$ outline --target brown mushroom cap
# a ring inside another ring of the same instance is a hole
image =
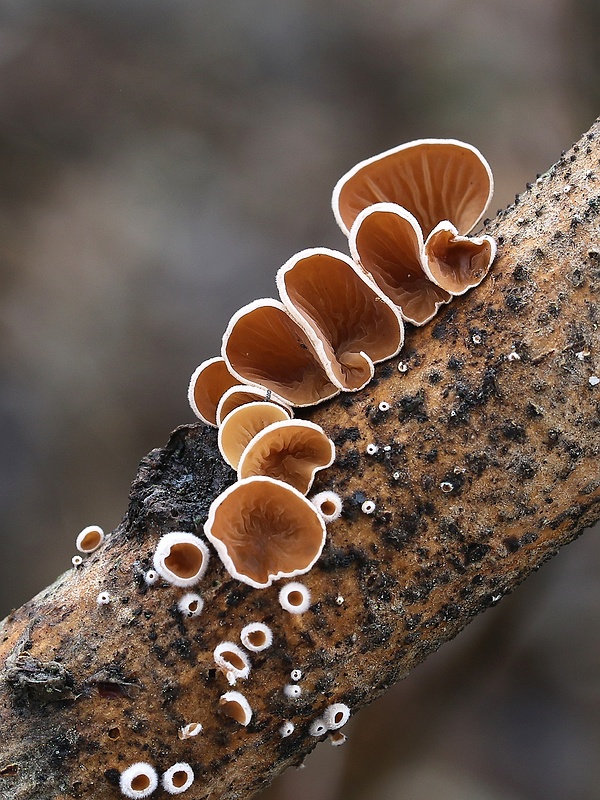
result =
[[[194,413],[204,422],[213,426],[217,425],[216,412],[219,401],[224,393],[231,387],[237,384],[238,380],[232,376],[227,367],[225,360],[221,356],[205,360],[194,372],[191,377],[188,390],[188,401]]]
[[[361,162],[344,175],[334,187],[332,205],[337,222],[346,235],[360,212],[368,206],[381,202],[398,203],[415,216],[426,237],[441,220],[451,219],[461,234],[468,233],[482,217],[493,193],[493,179],[490,167],[479,151],[471,145],[453,139],[422,139],[407,143]]]
[[[216,415],[217,423],[220,426],[228,415],[237,408],[250,403],[267,401],[281,406],[287,411],[290,418],[293,417],[292,407],[282,398],[263,387],[244,385],[240,384],[232,387],[225,392],[219,402]]]
[[[451,295],[432,281],[423,270],[423,250],[424,244],[421,230],[414,216],[399,205],[388,203],[379,203],[365,209],[358,215],[350,231],[350,249],[353,257],[369,274],[382,291],[400,310],[405,319],[416,325],[423,325],[435,316],[439,307],[451,300]]]
[[[365,386],[373,376],[373,364],[396,355],[403,345],[404,328],[401,316],[389,300],[353,261],[342,253],[324,248],[303,250],[294,256],[277,272],[277,284],[281,298],[288,312],[305,332],[325,365],[332,382],[344,390],[355,391]]]
[[[337,394],[340,390],[330,380],[309,338],[287,313],[283,305],[275,300],[257,300],[239,310],[232,318],[223,337],[223,355],[231,372],[243,382],[265,387],[296,407],[316,404]]]
[[[448,221],[442,221],[429,235],[424,246],[424,269],[432,280],[452,295],[459,295],[478,285],[487,274],[496,254],[496,244],[494,239],[488,236],[470,238],[458,235],[457,229]]]
[[[256,588],[265,588],[278,579],[302,574],[308,571],[320,556],[326,537],[325,525],[313,505],[293,487],[267,477],[260,476],[241,480],[223,492],[212,504],[204,528],[207,538],[212,542],[228,572],[235,578]]]
[[[237,469],[240,458],[249,443],[260,431],[274,423],[289,420],[290,414],[281,406],[268,402],[253,402],[237,407],[224,420],[219,430],[218,439],[218,446],[226,462],[235,469]]]
[[[238,480],[259,475],[265,475],[291,485],[301,493],[306,494],[312,484],[316,472],[331,465],[335,458],[335,446],[322,429],[316,424],[302,420],[287,420],[273,423],[259,432],[248,444],[240,457],[238,467]]]

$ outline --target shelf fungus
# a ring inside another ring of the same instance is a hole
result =
[[[330,466],[335,458],[335,446],[320,426],[306,420],[284,420],[270,425],[262,430],[248,443],[239,460],[238,467],[238,479],[242,480],[254,476],[264,475],[291,485],[302,494],[306,494],[311,487],[317,471]]]
[[[339,180],[333,192],[332,207],[339,225],[349,238],[353,256],[402,310],[404,316],[417,324],[423,324],[434,315],[439,305],[479,284],[488,271],[496,252],[495,241],[489,236],[470,238],[466,236],[482,218],[493,194],[493,179],[490,167],[479,151],[471,145],[451,139],[422,139],[405,144],[359,163]],[[439,288],[437,292],[422,281],[425,276]]]
[[[264,387],[239,384],[228,389],[223,395],[219,401],[216,413],[217,425],[221,426],[226,418],[236,409],[249,403],[262,402],[266,402],[283,407],[287,412],[288,419],[293,417],[292,406],[280,397]]]
[[[215,357],[202,362],[192,374],[188,389],[188,401],[192,410],[197,417],[209,425],[216,426],[217,422],[216,414],[219,401],[227,390],[240,382],[229,372],[225,360],[221,357]]]
[[[244,695],[236,691],[231,691],[224,694],[220,697],[219,704],[221,713],[243,726],[247,726],[251,720],[252,716],[252,710],[250,705]]]
[[[288,313],[302,329],[318,354],[332,383],[344,391],[356,391],[368,384],[374,375],[374,364],[388,359],[399,353],[404,341],[404,327],[402,319],[395,306],[352,260],[342,253],[324,248],[314,248],[302,251],[291,258],[277,273],[277,284],[281,299]]]
[[[251,402],[240,406],[231,411],[224,419],[219,429],[218,440],[218,445],[223,458],[232,468],[237,469],[242,455],[250,442],[264,429],[277,422],[288,421],[291,414],[281,406],[270,402]]]
[[[294,406],[310,406],[335,396],[341,390],[330,379],[310,339],[302,329],[288,314],[283,304],[275,300],[256,300],[239,310],[231,319],[224,335],[222,353],[230,370],[243,383],[260,386],[272,391]]]
[[[190,587],[199,582],[206,570],[209,558],[209,552],[205,543],[193,534],[184,532],[172,532],[162,536],[158,543],[153,559],[153,564],[156,571],[164,580],[181,587]]]
[[[226,569],[231,576],[255,588],[264,588],[271,585],[273,581],[306,573],[318,559],[325,543],[326,531],[322,518],[313,505],[299,492],[289,485],[265,476],[257,476],[238,481],[213,501],[204,528],[207,537],[215,547]]]

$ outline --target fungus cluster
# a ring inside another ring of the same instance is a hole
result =
[[[307,612],[312,599],[308,586],[293,579],[308,572],[319,559],[326,541],[326,525],[340,518],[343,500],[332,490],[307,497],[317,473],[335,462],[335,446],[321,426],[294,418],[294,407],[309,407],[343,392],[355,392],[366,386],[374,375],[374,365],[398,354],[404,345],[404,324],[422,325],[432,319],[439,307],[478,284],[486,276],[495,255],[496,243],[489,236],[469,237],[491,199],[493,181],[489,165],[474,147],[454,140],[425,139],[409,143],[359,163],[337,182],[332,197],[333,214],[348,240],[350,255],[325,248],[306,249],[293,256],[276,273],[277,299],[257,299],[233,315],[223,337],[221,355],[203,362],[191,376],[187,397],[194,413],[204,422],[218,428],[218,446],[224,460],[237,472],[237,481],[212,502],[203,530],[230,576],[260,591],[285,578],[277,596],[282,610],[295,616]],[[142,575],[147,587],[162,581],[187,590],[200,583],[210,561],[207,544],[194,533],[176,531],[163,535],[157,543],[151,568]],[[213,661],[231,688],[250,679],[253,659],[273,644],[273,631],[263,621],[252,621],[242,627],[238,641],[221,641],[213,649]],[[158,773],[151,765],[140,761],[121,772],[121,792],[131,798],[147,798],[159,785]],[[348,705],[333,702],[309,724],[308,734],[319,737],[327,733],[335,746],[346,741],[340,730],[351,716]],[[219,696],[218,713],[243,728],[250,724],[254,713],[246,695],[232,688]],[[194,783],[194,773],[186,762],[177,762],[162,775],[161,786],[169,794],[182,794]],[[199,616],[205,601],[194,591],[186,591],[176,603],[182,617]],[[102,543],[103,531],[91,525],[76,539],[79,552],[90,553]],[[303,694],[301,669],[294,668],[281,691],[292,706]],[[194,738],[203,730],[201,722],[191,722],[176,730],[180,740]],[[282,738],[294,735],[295,721],[281,720],[277,731]],[[363,514],[374,514],[376,503],[368,498],[360,506]],[[97,604],[110,603],[110,594],[99,593]],[[377,411],[387,413],[392,405],[382,400]],[[373,442],[365,450],[371,457],[380,450]],[[398,371],[407,372],[408,364],[400,361]],[[345,602],[341,594],[334,600],[339,607]],[[442,492],[453,485],[441,483]]]

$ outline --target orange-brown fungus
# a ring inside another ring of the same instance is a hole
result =
[[[455,140],[417,140],[362,162],[343,176],[334,189],[333,204],[338,220],[347,233],[359,213],[368,206],[381,202],[397,203],[407,209],[417,218],[425,237],[442,220],[450,219],[461,233],[468,233],[481,217],[490,199],[492,187],[491,173],[484,159],[475,149]]]
[[[221,699],[220,701],[221,711],[224,715],[230,717],[240,724],[245,725],[246,723],[246,712],[243,708],[240,703],[234,700],[225,700]]]
[[[169,554],[164,560],[165,566],[178,577],[184,579],[191,578],[199,572],[203,564],[204,557],[202,551],[196,546],[187,542],[182,542],[171,545]]]
[[[257,630],[258,631],[253,631],[248,634],[248,639],[250,644],[257,648],[261,648],[266,644],[267,638],[263,631]]]
[[[236,653],[231,651],[223,651],[219,654],[223,661],[227,662],[229,664],[237,670],[244,670],[247,665],[243,659]]]
[[[121,735],[120,729],[117,727],[113,727],[108,730],[108,738],[114,741],[119,739]]]
[[[207,422],[213,425],[217,425],[216,412],[219,401],[224,393],[230,388],[238,383],[238,380],[231,375],[223,358],[214,358],[204,362],[193,375],[189,394],[190,403],[193,409]]]
[[[320,427],[312,423],[300,420],[287,420],[269,426],[255,436],[245,450],[239,462],[238,477],[240,479],[263,475],[288,483],[305,495],[312,484],[316,472],[332,464],[335,456],[335,449],[333,444]]]
[[[441,304],[448,302],[452,298],[446,291],[433,283],[424,272],[421,263],[423,243],[422,236],[414,218],[398,206],[379,204],[366,211],[351,233],[351,252],[384,293],[400,310],[405,319],[417,325],[423,324],[432,318]]]
[[[144,774],[135,777],[131,782],[131,788],[135,791],[143,791],[150,786],[150,780],[148,776]]]
[[[442,227],[431,235],[426,245],[425,253],[429,270],[434,280],[448,291],[454,294],[460,294],[469,288],[478,285],[486,275],[494,257],[495,249],[491,239],[487,237],[469,239],[464,237],[456,236],[454,231],[449,227]]]
[[[102,540],[102,535],[100,531],[96,529],[92,529],[81,539],[80,543],[81,549],[87,552],[95,550],[100,544]]]
[[[286,312],[282,305],[274,301],[256,301],[234,315],[223,338],[223,353],[232,369],[244,381],[258,384],[276,393],[293,405],[312,405],[337,394],[338,390],[329,379],[308,337]]]
[[[325,500],[320,506],[321,512],[326,516],[330,516],[336,513],[337,509],[336,505],[330,500]]]
[[[300,606],[304,601],[304,597],[301,592],[293,590],[287,594],[287,598],[289,603],[294,606]]]
[[[322,351],[333,381],[343,390],[356,390],[366,385],[373,375],[373,363],[392,357],[402,346],[404,333],[402,321],[393,306],[356,267],[351,260],[342,254],[322,248],[300,252],[280,269],[277,278],[280,295],[288,311]]]
[[[255,477],[239,481],[218,497],[212,504],[204,531],[217,550],[222,561],[232,576],[257,588],[266,587],[279,578],[301,574],[309,570],[320,555],[325,541],[325,527],[320,515],[312,504],[298,492],[289,486],[266,477]]]
[[[233,468],[237,468],[241,455],[254,436],[271,424],[289,419],[289,414],[283,407],[267,402],[253,402],[239,407],[233,411],[225,418],[220,429],[218,440],[219,448],[224,458]]]
[[[171,778],[172,785],[177,788],[179,788],[186,784],[188,777],[187,773],[183,771],[176,771]]]

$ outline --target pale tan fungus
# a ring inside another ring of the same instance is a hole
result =
[[[280,578],[303,574],[311,568],[321,554],[326,538],[325,524],[316,509],[303,495],[291,486],[268,477],[258,476],[238,481],[213,501],[204,528],[207,537],[215,547],[225,567],[233,577],[256,588],[265,588]]]
[[[76,547],[80,552],[88,554],[98,549],[103,542],[105,537],[103,529],[96,525],[91,525],[82,530],[77,537],[76,542]]]
[[[421,230],[414,216],[400,206],[389,203],[380,203],[369,207],[360,213],[351,227],[349,245],[353,258],[366,270],[381,290],[399,309],[404,319],[416,325],[423,325],[435,316],[440,306],[451,300],[451,295],[432,281],[423,269],[423,252],[424,244]]]
[[[346,236],[360,211],[374,204],[384,202],[395,203],[403,207],[416,217],[425,238],[441,220],[450,220],[462,235],[468,233],[483,216],[493,193],[493,179],[490,167],[480,152],[471,145],[453,139],[422,139],[407,143],[360,162],[339,180],[333,191],[332,206],[336,219]]]
[[[490,236],[474,237],[460,236],[454,226],[447,221],[442,221],[430,234],[424,246],[424,268],[431,280],[453,295],[459,295],[478,285],[487,274],[496,254],[496,243]]]
[[[270,402],[252,402],[235,408],[223,421],[219,430],[218,439],[219,449],[224,459],[232,468],[237,469],[242,454],[253,438],[264,429],[274,423],[289,420],[290,414],[282,407]]]
[[[223,715],[232,719],[243,726],[247,726],[251,720],[252,714],[251,708],[246,698],[241,693],[234,691],[223,694],[219,700],[220,710]]]
[[[205,573],[209,558],[209,553],[205,543],[195,535],[183,532],[173,532],[163,535],[158,543],[153,559],[154,567],[161,577],[173,584],[183,587],[191,586],[197,583]]]
[[[191,377],[188,389],[188,400],[193,413],[206,423],[213,426],[217,425],[216,413],[218,404],[221,398],[226,391],[239,382],[232,376],[227,367],[225,360],[221,356],[205,360],[194,372]]]
[[[302,494],[306,494],[313,482],[316,472],[331,465],[335,458],[335,446],[319,425],[303,420],[287,420],[271,424],[258,433],[248,444],[240,457],[238,467],[238,480],[260,475],[264,475],[290,484]]]
[[[280,302],[273,300],[257,300],[239,310],[231,319],[223,337],[222,353],[231,372],[243,382],[264,387],[274,392],[294,406],[305,406],[317,404],[337,394],[340,390],[330,379],[309,338],[290,316]]]
[[[218,427],[222,424],[224,420],[232,411],[241,406],[254,402],[270,402],[281,406],[286,409],[289,417],[293,417],[292,407],[284,400],[273,392],[262,387],[239,384],[228,389],[223,395],[218,405],[216,417]]]
[[[400,351],[404,340],[404,328],[401,315],[387,297],[349,257],[340,252],[323,248],[315,248],[302,251],[293,256],[277,273],[277,284],[281,299],[288,312],[307,335],[323,363],[332,382],[344,391],[355,391],[364,387],[371,379],[374,373],[373,364],[391,358]]]

